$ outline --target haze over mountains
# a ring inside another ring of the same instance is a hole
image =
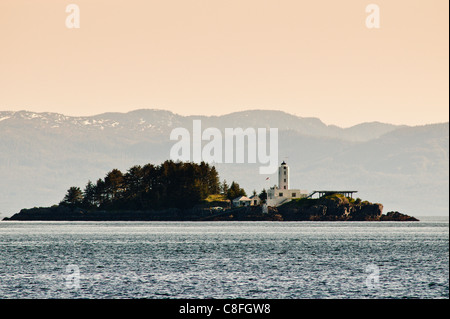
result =
[[[202,119],[202,128],[215,127],[222,131],[228,127],[256,128],[275,127],[279,129],[279,161],[286,160],[291,169],[291,187],[310,190],[329,189],[342,189],[359,190],[357,197],[384,204],[384,212],[395,210],[411,215],[449,215],[449,124],[445,123],[422,126],[399,126],[376,122],[364,123],[348,128],[325,124],[316,118],[304,118],[277,111],[245,111],[219,116],[183,116],[160,110],[137,110],[127,113],[108,113],[86,117],[72,117],[54,113],[16,112],[0,111],[0,217],[10,216],[23,208],[38,206],[48,206],[60,202],[69,186],[84,187],[88,180],[95,181],[114,168],[125,170],[136,164],[154,163],[158,164],[169,158],[170,149],[175,142],[168,139],[173,128],[183,127],[192,132],[192,119]],[[259,164],[216,164],[221,179],[236,180],[250,194],[254,188],[259,192],[263,187],[267,188],[278,182],[276,174],[271,175],[269,180],[258,173]]]

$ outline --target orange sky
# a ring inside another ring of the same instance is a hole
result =
[[[218,115],[245,109],[277,109],[301,116],[319,117],[326,123],[345,127],[367,121],[377,121],[412,125],[448,121],[449,111],[448,0],[345,0],[341,1],[257,0],[166,0],[162,1],[74,0],[0,0],[0,110],[21,110],[58,112],[70,115],[89,115],[112,111],[123,112],[139,108],[166,109],[183,115],[192,114]],[[371,3],[379,4],[381,13],[381,29],[367,29],[365,7]],[[66,6],[71,3],[79,4],[82,24],[80,29],[66,29]]]

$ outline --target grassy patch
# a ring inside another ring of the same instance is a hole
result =
[[[227,201],[227,199],[225,195],[219,194],[211,194],[213,195],[209,195],[204,201],[209,203],[209,202],[226,201]]]

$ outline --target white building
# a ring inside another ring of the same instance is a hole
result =
[[[251,205],[252,201],[251,199],[245,196],[241,196],[232,200],[232,203],[234,207],[249,206]]]
[[[283,161],[279,167],[278,176],[278,186],[274,186],[269,189],[267,193],[268,195],[267,202],[268,206],[276,206],[284,203],[294,199],[306,197],[308,194],[307,190],[293,189],[289,189],[289,166]]]
[[[253,206],[257,206],[261,204],[261,200],[258,195],[254,195],[250,197],[251,203],[250,205]]]

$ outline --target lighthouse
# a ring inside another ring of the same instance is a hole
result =
[[[283,161],[280,166],[278,171],[279,179],[278,177],[279,183],[278,183],[280,191],[281,190],[289,190],[289,168],[287,164]]]
[[[287,202],[293,199],[297,199],[307,197],[309,191],[305,190],[295,189],[290,189],[289,171],[289,167],[284,160],[279,167],[278,172],[278,187],[276,184],[267,191],[267,206],[277,206]]]

